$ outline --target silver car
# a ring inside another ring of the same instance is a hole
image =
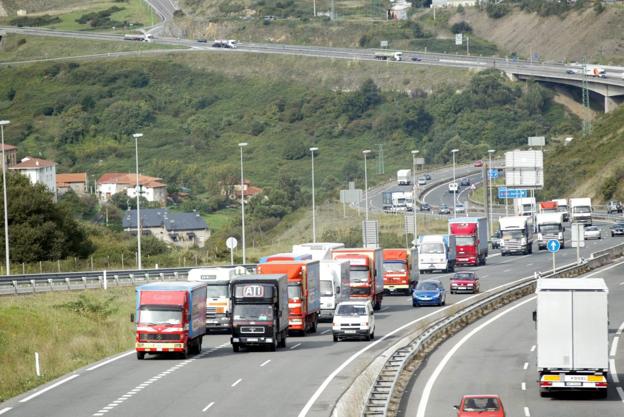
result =
[[[595,226],[586,226],[584,229],[584,236],[585,240],[594,239],[601,239],[601,231],[599,227]]]

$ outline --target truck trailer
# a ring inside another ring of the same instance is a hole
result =
[[[469,265],[485,265],[488,254],[488,227],[486,218],[474,217],[465,217],[463,218],[455,218],[448,221],[449,234],[455,236],[456,246],[456,264]]]
[[[540,395],[544,397],[558,391],[593,391],[603,398],[607,396],[608,383],[607,374],[609,366],[608,313],[608,289],[603,278],[546,278],[537,280],[537,309],[534,315],[537,325],[537,363]]]
[[[232,312],[232,331],[231,344],[234,352],[239,352],[241,347],[256,346],[268,346],[273,352],[279,347],[285,348],[288,334],[289,321],[288,278],[283,274],[275,275],[248,275],[233,278],[230,285]]]
[[[350,297],[350,263],[346,260],[328,260],[324,259],[320,261],[320,294],[321,306],[319,319],[327,319],[331,320],[333,318],[335,309],[338,304],[343,301],[348,301]]]
[[[557,212],[545,212],[536,214],[536,222],[538,238],[538,250],[546,249],[548,241],[553,239],[559,241],[561,249],[565,248],[565,242],[564,233],[565,229],[563,223],[563,213]]]
[[[379,60],[394,61],[402,61],[402,59],[403,53],[399,51],[394,52],[388,51],[378,51],[374,53],[374,55],[375,59]]]
[[[383,264],[384,290],[388,293],[396,293],[401,292],[410,294],[418,280],[418,253],[416,249],[383,249]]]
[[[206,332],[206,308],[207,286],[206,282],[165,282],[145,284],[136,288],[136,338],[135,349],[139,360],[144,359],[146,353],[179,353],[185,358],[190,354],[197,354],[201,352],[202,339]]]
[[[383,298],[384,289],[383,268],[383,257],[381,249],[365,248],[343,248],[332,251],[332,258],[335,260],[348,260],[350,264],[350,296],[352,300],[370,300],[375,310],[380,310]]]
[[[420,273],[439,271],[446,272],[452,272],[455,270],[456,258],[456,243],[455,236],[451,235],[421,235],[418,240],[418,268]]]
[[[401,169],[397,171],[397,181],[398,185],[410,185],[412,182],[412,176],[411,169]]]
[[[591,198],[570,198],[571,218],[572,223],[582,223],[588,225],[592,225],[592,205]]]
[[[522,216],[499,217],[499,225],[502,236],[500,244],[501,256],[509,255],[514,253],[531,254],[533,249],[533,227],[531,217]]]
[[[292,253],[295,255],[302,255],[309,254],[312,260],[331,260],[331,254],[334,249],[344,248],[344,244],[336,242],[319,242],[317,243],[309,243],[297,244],[292,246]]]
[[[568,222],[570,220],[569,211],[568,200],[564,198],[565,199],[556,199],[552,200],[552,201],[557,203],[557,207],[559,212],[563,213],[563,218],[564,222]]]
[[[527,197],[523,198],[518,198],[514,199],[514,204],[515,212],[516,216],[533,216],[536,212],[536,201],[534,197]]]

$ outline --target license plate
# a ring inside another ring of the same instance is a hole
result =
[[[458,289],[462,289],[462,290],[467,288],[463,286],[459,286],[455,288]]]
[[[257,342],[258,340],[258,338],[247,338],[247,341],[250,342]]]
[[[565,385],[568,386],[582,386],[582,383],[580,382],[566,382]]]
[[[216,320],[208,320],[207,323],[211,324],[215,324],[219,322]]]
[[[356,332],[356,330],[345,330],[345,332],[344,330],[345,334],[355,334]]]

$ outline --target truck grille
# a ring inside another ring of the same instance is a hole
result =
[[[519,241],[515,241],[507,240],[509,241],[504,241],[504,248],[512,250],[518,250],[522,249],[522,245]]]
[[[140,340],[157,341],[155,342],[164,341],[169,341],[178,340],[180,339],[180,335],[176,334],[141,334],[140,336]]]
[[[370,295],[370,290],[369,288],[365,288],[351,287],[350,292],[351,290],[351,295],[360,296]]]
[[[211,319],[216,317],[216,307],[212,306],[208,306],[206,309],[206,318],[211,318]]]
[[[240,329],[240,333],[243,334],[262,334],[266,331],[264,327],[258,327],[242,326]]]

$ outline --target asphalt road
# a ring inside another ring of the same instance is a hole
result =
[[[624,392],[620,381],[624,381],[624,351],[622,347],[613,347],[613,339],[624,327],[624,268],[624,261],[616,266],[609,266],[588,275],[604,278],[609,288],[609,315],[610,357],[613,361],[608,398],[603,400],[594,398],[590,395],[574,393],[550,398],[540,398],[537,384],[538,376],[536,365],[536,332],[531,313],[537,308],[534,296],[525,298],[472,324],[442,344],[429,358],[409,384],[407,394],[402,400],[400,417],[438,417],[454,415],[453,405],[458,403],[464,394],[500,394],[508,416],[564,417],[575,416],[615,417],[624,415]]]

